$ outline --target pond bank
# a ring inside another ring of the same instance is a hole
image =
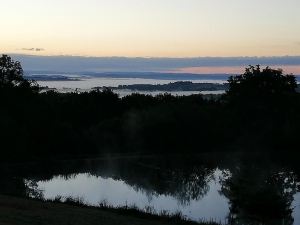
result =
[[[93,207],[77,206],[66,204],[40,201],[0,195],[0,224],[19,225],[27,225],[25,224],[35,225],[39,224],[48,225],[70,224],[75,225],[92,225],[96,224],[109,225],[130,225],[146,225],[189,224],[216,225],[213,223],[198,223],[186,221],[179,221],[173,222],[175,220],[157,216],[151,216],[148,214],[140,212],[132,212],[130,209],[127,214],[124,209],[119,211],[118,209],[101,209]]]

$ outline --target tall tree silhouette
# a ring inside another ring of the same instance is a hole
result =
[[[229,83],[229,89],[227,93],[230,97],[256,97],[260,98],[291,93],[295,93],[295,89],[297,88],[297,84],[295,76],[291,75],[284,75],[282,69],[272,69],[268,67],[262,70],[258,64],[256,67],[252,66],[246,68],[245,73],[241,75],[235,76],[231,76],[228,81]]]
[[[2,55],[0,58],[0,88],[11,88],[15,87],[24,88],[29,88],[33,90],[37,90],[39,88],[38,87],[35,81],[26,80],[23,75],[24,75],[24,73],[20,62],[12,60],[11,56],[6,55]]]

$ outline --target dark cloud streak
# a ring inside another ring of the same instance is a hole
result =
[[[300,65],[300,56],[261,57],[210,57],[188,58],[138,58],[116,57],[90,57],[68,56],[45,56],[23,55],[18,55],[16,54],[11,56],[22,63],[25,70],[67,72],[153,72],[168,71],[180,68],[195,67],[225,67],[240,66],[245,67],[249,65],[268,65],[270,66],[285,65],[291,66]]]
[[[37,51],[35,52],[45,51],[45,49],[41,48],[23,48],[20,50],[27,51]]]

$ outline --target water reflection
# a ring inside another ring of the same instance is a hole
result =
[[[201,219],[208,220],[212,219],[218,222],[233,224],[282,224],[295,225],[300,224],[299,215],[300,196],[299,191],[299,169],[285,166],[279,163],[269,162],[265,160],[248,160],[219,160],[203,157],[177,157],[159,158],[151,157],[149,158],[115,159],[98,161],[94,160],[56,163],[51,163],[51,166],[38,166],[34,168],[21,169],[24,174],[17,176],[5,176],[9,180],[6,186],[12,186],[13,182],[18,183],[20,190],[25,190],[25,194],[34,197],[43,197],[47,199],[52,199],[59,195],[64,196],[83,197],[87,204],[95,205],[104,200],[109,204],[115,206],[134,205],[140,208],[151,207],[158,212],[165,210],[175,213],[179,211],[190,219],[197,220]]]
[[[190,218],[197,220],[201,218],[209,219],[212,218],[219,220],[223,220],[228,213],[228,208],[226,199],[219,196],[218,191],[220,190],[220,186],[214,185],[215,181],[211,181],[208,185],[212,187],[200,201],[199,196],[194,199],[190,198],[189,202],[182,203],[177,197],[167,194],[159,194],[154,191],[149,192],[140,188],[137,189],[125,183],[124,181],[107,178],[92,176],[88,174],[79,174],[72,179],[66,180],[60,176],[54,178],[49,182],[38,182],[38,187],[44,190],[44,197],[47,199],[53,199],[58,195],[63,196],[67,196],[71,195],[75,197],[80,196],[90,205],[96,205],[100,202],[105,201],[114,206],[122,206],[126,205],[131,206],[136,206],[141,209],[145,209],[147,207],[151,207],[157,212],[165,210],[174,213],[179,211]],[[215,209],[219,212],[217,214],[211,209]]]
[[[279,171],[272,167],[268,169],[264,167],[260,167],[256,164],[244,162],[243,164],[235,167],[229,172],[224,172],[221,180],[222,188],[221,193],[229,199],[230,205],[230,213],[228,217],[230,224],[250,224],[256,224],[254,221],[257,221],[257,224],[284,224],[290,225],[294,224],[294,220],[292,216],[293,210],[292,204],[294,200],[294,196],[297,192],[297,177],[294,172],[286,171]]]

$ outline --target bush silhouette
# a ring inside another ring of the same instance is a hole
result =
[[[272,69],[268,67],[262,70],[258,64],[256,67],[252,66],[246,68],[245,73],[241,75],[235,76],[231,76],[228,81],[229,83],[229,89],[227,93],[230,97],[242,98],[249,97],[254,98],[252,97],[258,98],[274,96],[286,94],[295,93],[296,92],[297,84],[295,76],[291,75],[284,75],[282,69]]]

